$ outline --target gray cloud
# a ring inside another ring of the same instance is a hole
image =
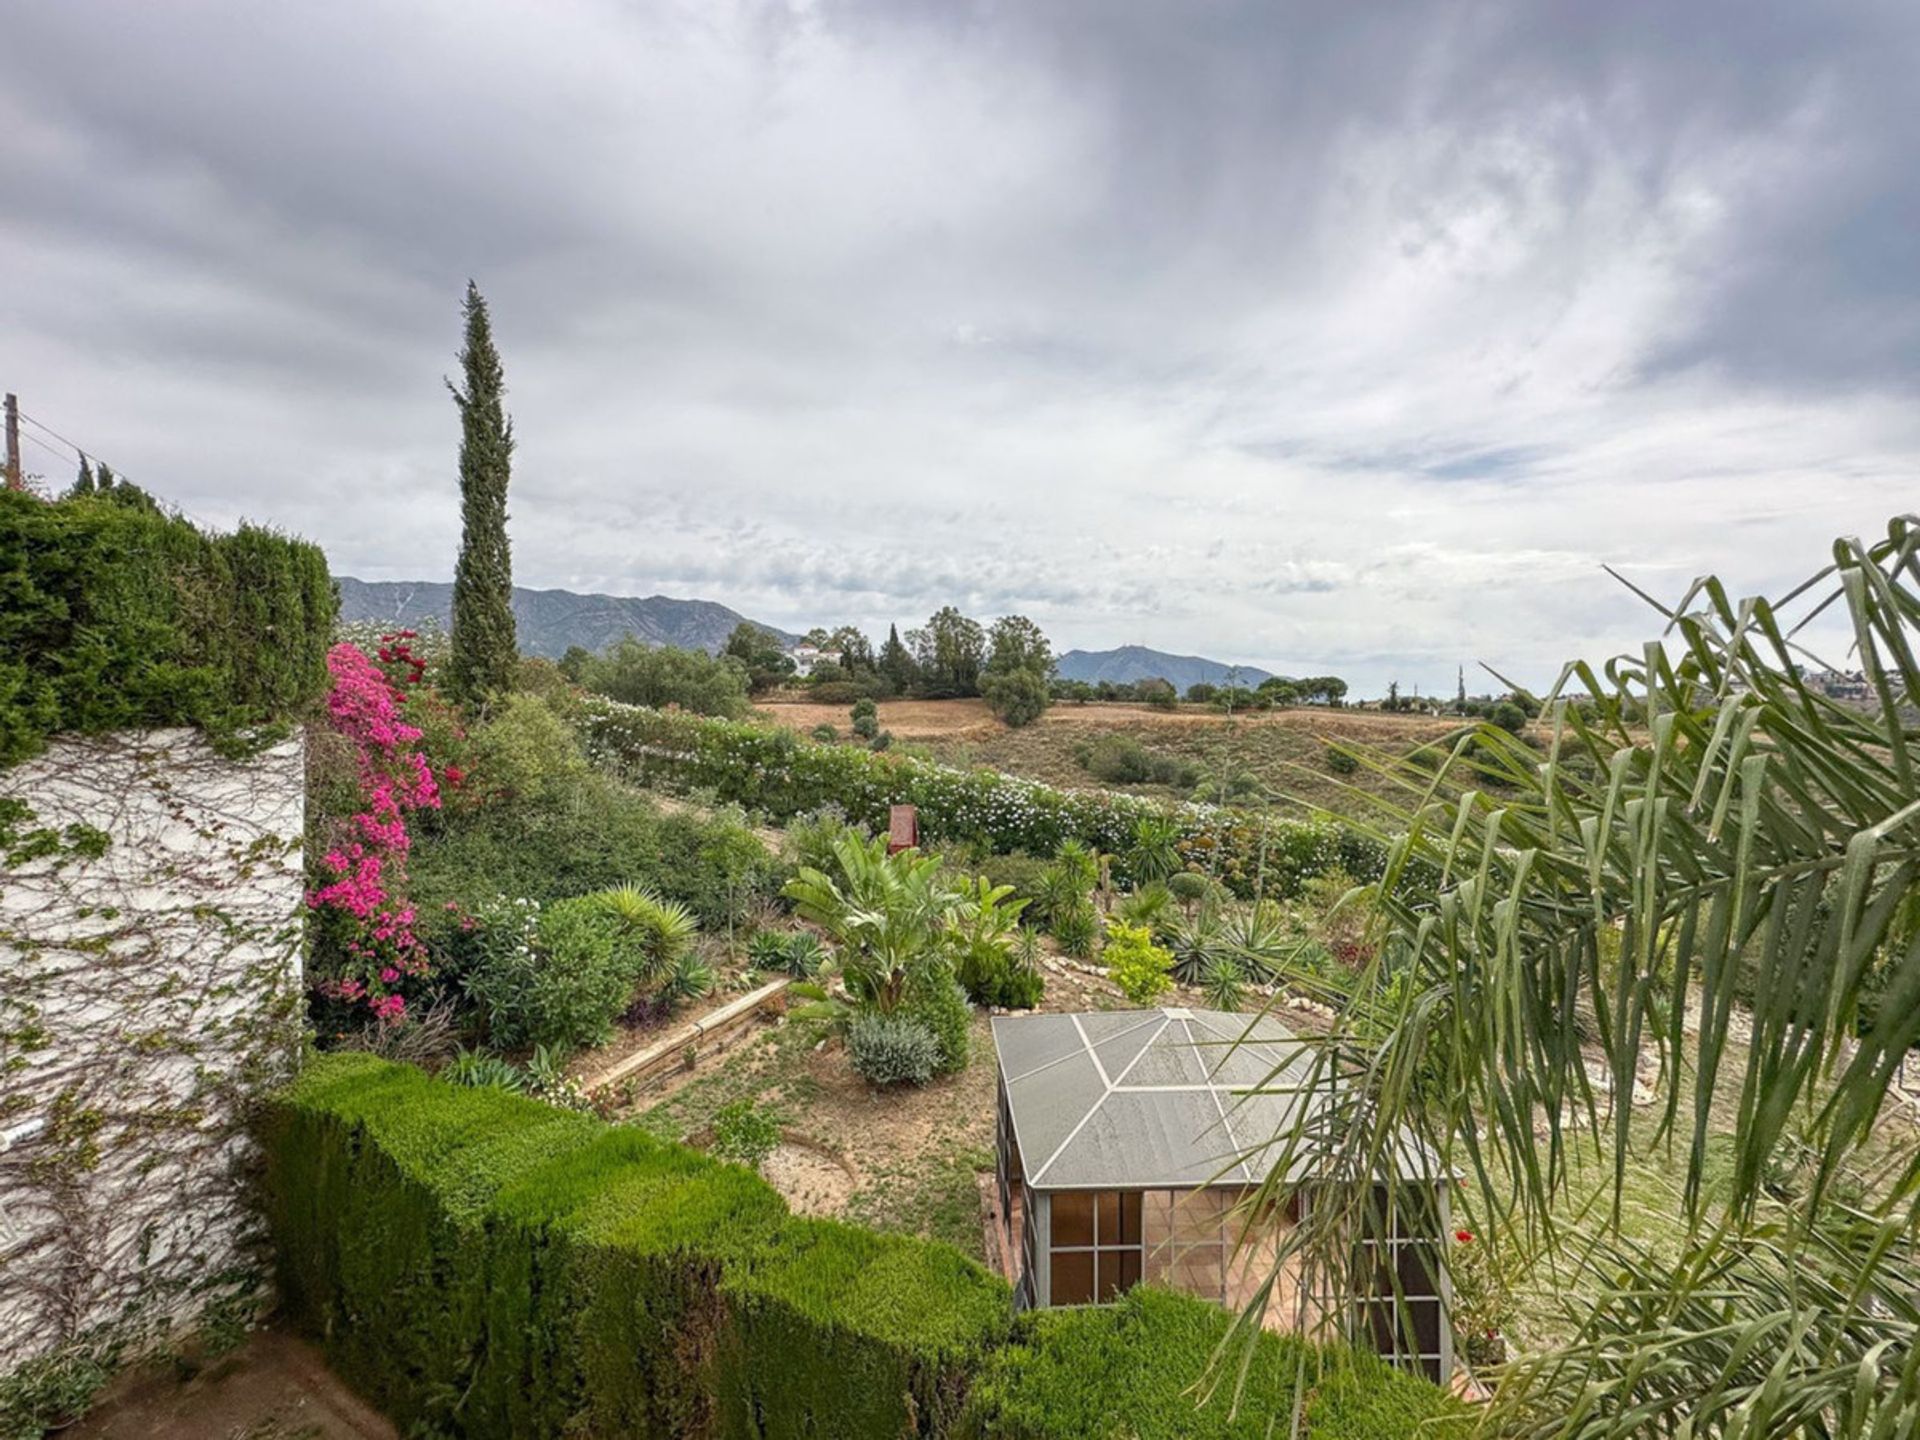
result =
[[[1820,563],[1826,540],[1912,506],[1920,341],[1920,175],[1909,162],[1920,13],[1897,4],[1454,5],[724,3],[275,7],[94,1],[14,16],[0,66],[0,377],[38,415],[199,516],[265,518],[322,540],[339,571],[374,577],[447,575],[456,538],[453,415],[440,382],[453,365],[459,287],[473,274],[493,300],[521,443],[512,508],[518,576],[528,584],[708,595],[778,623],[916,621],[940,602],[1033,613],[1063,644],[1151,643],[1304,670],[1449,688],[1455,664],[1485,658],[1527,678],[1640,640],[1649,618],[1599,567],[1611,562],[1657,592],[1713,568],[1743,589],[1773,587]]]

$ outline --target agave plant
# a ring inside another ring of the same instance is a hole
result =
[[[1488,1423],[1529,1437],[1908,1435],[1920,1417],[1920,1323],[1913,1229],[1920,1220],[1920,1158],[1908,1123],[1887,1118],[1889,1082],[1920,1037],[1920,519],[1907,517],[1877,543],[1836,542],[1831,565],[1782,599],[1733,601],[1718,580],[1702,579],[1670,610],[1664,638],[1603,668],[1570,665],[1547,699],[1540,741],[1487,725],[1458,741],[1437,771],[1410,771],[1378,896],[1378,938],[1351,1003],[1313,1057],[1314,1083],[1336,1096],[1320,1120],[1262,1150],[1267,1201],[1281,1202],[1301,1178],[1344,1202],[1317,1203],[1279,1248],[1331,1294],[1356,1293],[1347,1249],[1375,1180],[1394,1194],[1409,1132],[1469,1183],[1464,1198],[1495,1242],[1532,1244],[1602,1293],[1571,1342],[1508,1368]],[[1651,1142],[1670,1148],[1681,1168],[1674,1218],[1686,1240],[1679,1255],[1640,1253],[1620,1239],[1628,1159]],[[1809,624],[1843,631],[1866,699],[1841,702],[1816,681]],[[1564,1220],[1577,1165],[1609,1177],[1589,1235]],[[1650,1064],[1660,1075],[1653,1108],[1609,1104]],[[1605,1082],[1597,1080],[1570,1017],[1588,1008]],[[1777,1158],[1798,1143],[1808,1158],[1796,1186],[1778,1185]]]
[[[1269,900],[1235,908],[1221,918],[1218,931],[1220,943],[1242,977],[1253,983],[1269,983],[1284,963],[1295,951],[1299,943],[1290,933],[1280,908]]]
[[[462,1045],[439,1073],[440,1078],[454,1084],[479,1088],[497,1088],[519,1093],[528,1088],[528,1075],[503,1057],[484,1051],[469,1050]]]
[[[1209,963],[1200,983],[1209,1005],[1214,1009],[1234,1013],[1240,1009],[1244,998],[1244,980],[1240,964],[1231,956],[1217,956]]]
[[[1231,949],[1222,917],[1216,908],[1204,904],[1192,914],[1175,916],[1165,927],[1165,945],[1173,957],[1173,976],[1180,984],[1200,985],[1217,960],[1232,960]]]
[[[659,982],[658,993],[660,998],[670,1005],[682,1003],[704,997],[713,990],[715,982],[714,972],[700,955],[692,951],[686,951],[677,956]]]

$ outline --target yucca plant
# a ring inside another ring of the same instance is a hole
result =
[[[1831,565],[1782,599],[1733,601],[1718,580],[1702,579],[1670,610],[1663,639],[1601,668],[1571,664],[1547,698],[1538,739],[1487,724],[1460,736],[1438,768],[1401,771],[1403,797],[1377,895],[1379,939],[1332,1034],[1314,1044],[1312,1085],[1327,1097],[1312,1122],[1262,1148],[1265,1201],[1279,1201],[1303,1178],[1321,1198],[1280,1247],[1311,1290],[1351,1297],[1362,1284],[1346,1261],[1377,1181],[1397,1196],[1410,1133],[1461,1176],[1485,1240],[1533,1249],[1601,1295],[1571,1342],[1509,1367],[1486,1419],[1490,1427],[1532,1437],[1907,1435],[1920,1419],[1914,1231],[1920,1220],[1920,1156],[1909,1120],[1887,1114],[1889,1082],[1920,1036],[1920,658],[1920,520],[1899,519],[1879,543],[1836,542]],[[1639,1253],[1620,1239],[1628,1161],[1649,1146],[1666,1147],[1678,1165],[1678,1254]],[[1808,625],[1843,630],[1865,699],[1837,701],[1815,680]],[[1566,1223],[1575,1176],[1605,1174],[1600,1210]],[[1620,1102],[1650,1066],[1659,1100],[1646,1115]],[[1796,1185],[1778,1185],[1778,1157],[1801,1143],[1808,1158]],[[1583,1010],[1606,1083],[1594,1079],[1575,1019]]]
[[[612,921],[627,953],[633,955],[639,981],[651,984],[667,974],[688,949],[698,932],[698,923],[688,907],[645,888],[628,884],[599,891],[593,898],[598,909]]]

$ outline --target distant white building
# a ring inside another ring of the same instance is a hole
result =
[[[837,668],[841,665],[842,652],[830,649],[823,649],[802,643],[787,653],[794,663],[796,674],[803,677],[808,676],[821,669]]]

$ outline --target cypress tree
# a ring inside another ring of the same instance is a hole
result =
[[[69,497],[95,494],[96,486],[95,477],[87,456],[83,452],[79,458],[77,474],[74,484],[67,493]]]
[[[485,300],[470,279],[464,304],[465,342],[460,355],[465,391],[447,382],[461,416],[462,436],[459,459],[463,533],[453,588],[449,682],[454,694],[472,703],[511,687],[517,656],[506,504],[513,442],[511,423],[503,410],[504,378]]]
[[[896,625],[892,625],[879,657],[878,668],[896,694],[906,694],[914,684],[916,667],[913,657],[902,642]]]

